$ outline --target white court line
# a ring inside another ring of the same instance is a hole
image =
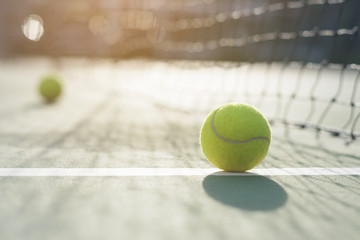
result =
[[[251,171],[244,173],[238,173],[224,172],[214,168],[0,168],[0,177],[38,177],[42,176],[51,177],[91,177],[130,176],[203,176],[211,174],[229,176],[253,176],[257,175],[270,176],[297,176],[342,175],[360,175],[360,168],[274,168],[252,169]]]

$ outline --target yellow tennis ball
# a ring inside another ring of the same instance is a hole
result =
[[[56,75],[45,75],[41,80],[39,86],[39,92],[42,97],[48,102],[52,102],[56,100],[60,95],[62,91],[61,80],[60,82],[60,77]]]
[[[251,169],[260,163],[265,157],[269,149],[271,138],[271,132],[270,127],[266,119],[260,112],[250,105],[237,103],[226,104],[212,111],[206,119],[201,129],[200,136],[200,142],[203,152],[209,161],[215,166],[226,171],[235,172],[242,172]]]

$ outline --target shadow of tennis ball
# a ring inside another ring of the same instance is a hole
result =
[[[203,181],[203,187],[207,194],[214,199],[224,204],[250,211],[268,211],[276,209],[282,206],[286,203],[288,196],[285,190],[280,185],[268,178],[260,175],[244,176],[231,176],[217,175],[216,174],[208,175]]]

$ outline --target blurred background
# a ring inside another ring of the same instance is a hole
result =
[[[356,0],[301,0],[293,1],[271,0],[105,0],[0,0],[0,56],[4,58],[16,55],[74,56],[101,57],[120,59],[134,57],[146,57],[166,59],[193,59],[247,61],[278,61],[327,62],[347,64],[360,62],[360,37],[358,33],[360,14],[360,2]]]

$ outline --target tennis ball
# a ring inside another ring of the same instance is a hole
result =
[[[269,149],[271,138],[271,132],[270,127],[266,119],[260,112],[250,105],[238,103],[226,104],[212,111],[207,117],[201,129],[200,136],[200,142],[203,152],[209,161],[215,166],[226,171],[235,172],[243,172],[252,168],[259,164],[265,157]]]
[[[60,96],[62,89],[60,78],[59,76],[53,74],[51,75],[47,75],[42,78],[39,85],[39,92],[42,97],[48,102],[52,102],[54,101]]]

